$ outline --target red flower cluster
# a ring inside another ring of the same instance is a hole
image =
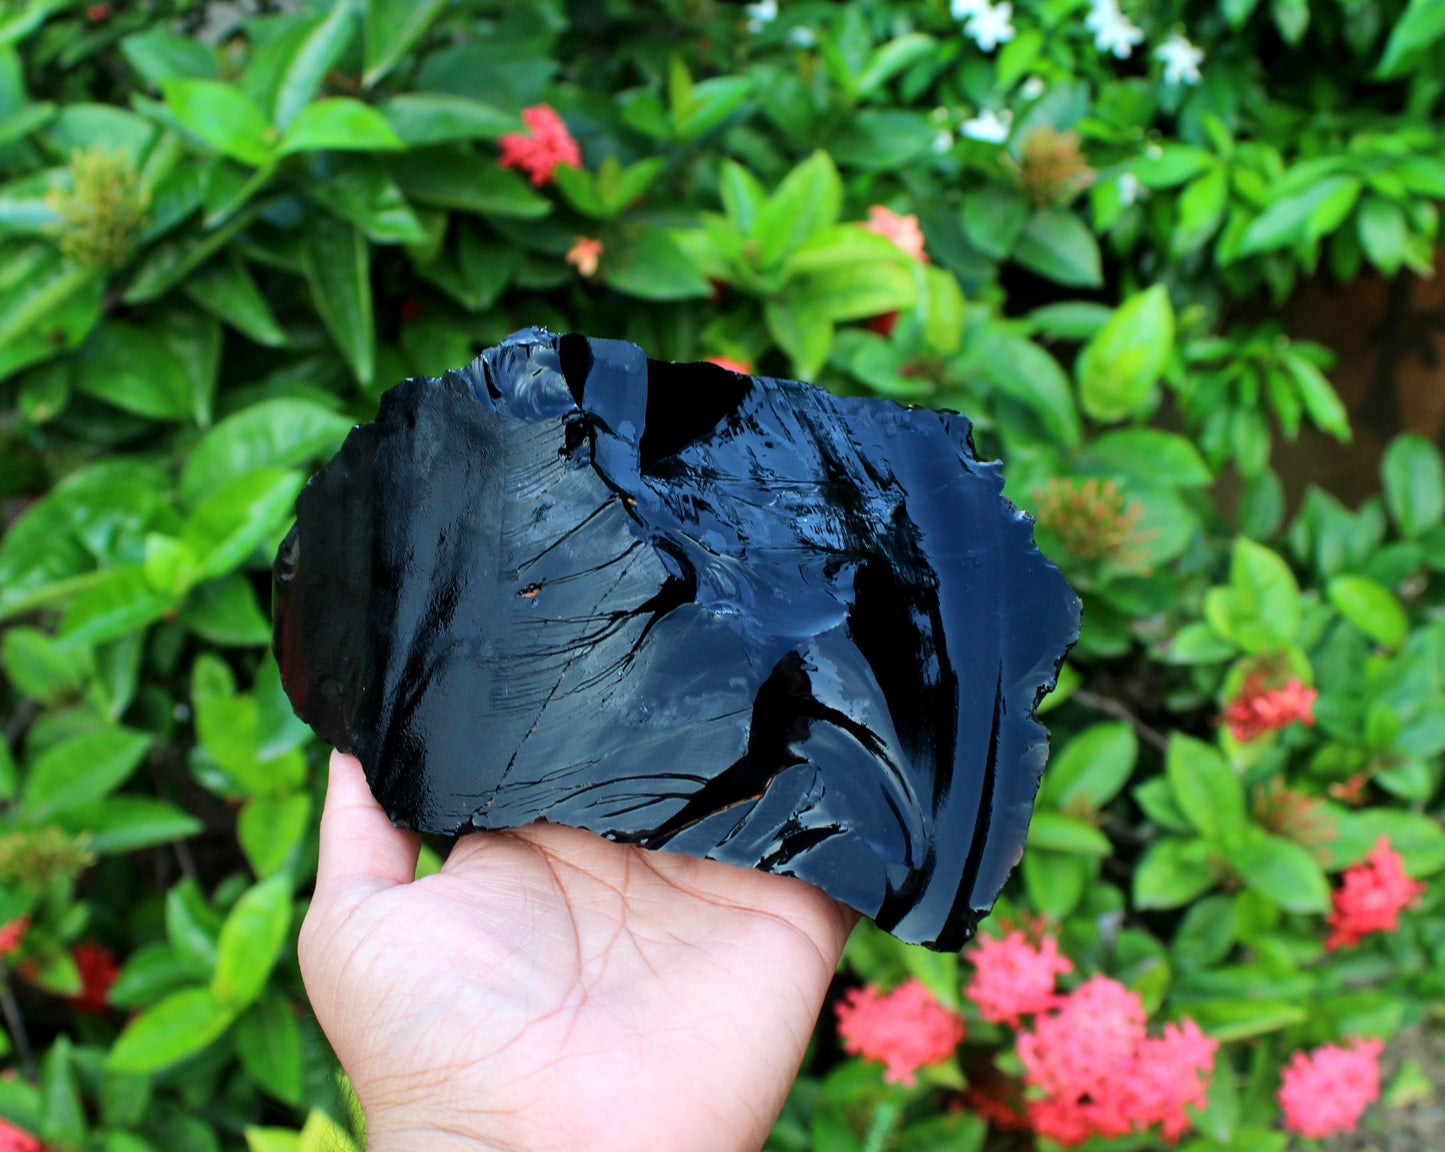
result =
[[[19,950],[32,919],[27,915],[23,915],[0,926],[0,958],[12,955]]]
[[[849,991],[836,1007],[838,1029],[845,1051],[885,1065],[885,1081],[914,1085],[917,1068],[949,1059],[966,1034],[962,1018],[942,1006],[921,982],[913,978],[884,995],[874,986]]]
[[[1368,1105],[1378,1098],[1380,1091],[1379,1057],[1384,1045],[1378,1040],[1364,1041],[1356,1038],[1349,1047],[1325,1045],[1308,1052],[1295,1052],[1283,1071],[1277,1099],[1284,1115],[1284,1126],[1304,1137],[1313,1139],[1353,1131]]]
[[[1000,939],[981,934],[971,955],[976,972],[963,993],[976,1004],[984,1020],[1019,1027],[1023,1014],[1038,1014],[1052,1009],[1060,999],[1054,989],[1057,976],[1073,971],[1071,960],[1059,954],[1057,940],[1046,936],[1036,948],[1022,930],[1014,929]]]
[[[1425,885],[1409,878],[1404,869],[1403,856],[1392,850],[1387,837],[1382,836],[1363,862],[1345,869],[1342,887],[1332,893],[1333,908],[1327,920],[1330,933],[1325,942],[1326,950],[1357,944],[1366,934],[1398,930],[1399,913],[1424,893]]]
[[[708,362],[715,364],[728,370],[739,374],[752,375],[752,366],[747,360],[737,360],[727,357],[711,357]]]
[[[1192,1124],[1185,1106],[1203,1107],[1218,1042],[1203,1035],[1193,1020],[1167,1025],[1157,1039],[1146,1036],[1146,1015],[1139,997],[1111,978],[1096,975],[1061,1000],[1056,1011],[1035,1021],[1033,1030],[1019,1033],[1016,1050],[1026,1069],[1025,1082],[1043,1094],[1027,1102],[1027,1117],[1034,1131],[1065,1146],[1077,1145],[1095,1136],[1120,1137],[1158,1124],[1165,1140],[1176,1141]]]
[[[1283,728],[1296,721],[1309,725],[1315,724],[1312,709],[1318,694],[1315,689],[1307,687],[1297,678],[1278,688],[1266,688],[1262,677],[1256,675],[1247,678],[1239,696],[1226,707],[1223,717],[1234,739],[1242,743],[1253,740],[1268,732]]]
[[[544,104],[525,108],[521,115],[531,133],[511,133],[501,136],[498,142],[501,149],[499,161],[502,167],[522,169],[527,172],[533,185],[540,186],[552,180],[555,169],[559,166],[576,168],[581,166],[581,155],[578,146],[560,117],[550,106]]]
[[[83,988],[78,995],[70,998],[69,1003],[78,1011],[96,1014],[105,1013],[108,1007],[108,995],[120,972],[110,949],[96,943],[82,943],[72,948],[72,956],[80,973]]]
[[[44,1152],[44,1144],[36,1136],[4,1119],[0,1119],[0,1152]]]

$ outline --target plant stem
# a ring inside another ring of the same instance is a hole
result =
[[[1162,751],[1167,750],[1168,742],[1164,736],[1138,718],[1120,701],[1081,689],[1074,692],[1069,698],[1084,706],[1125,721],[1133,727],[1141,739]]]

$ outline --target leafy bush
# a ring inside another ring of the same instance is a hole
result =
[[[322,748],[290,714],[268,646],[268,564],[304,477],[399,378],[455,367],[514,328],[535,324],[630,339],[666,359],[721,358],[757,370],[964,412],[1086,603],[1084,633],[1047,708],[1055,742],[1027,852],[980,947],[941,957],[860,928],[845,959],[847,1059],[829,1017],[769,1146],[781,1150],[973,1149],[1020,1123],[1069,1142],[1112,1125],[1122,1148],[1187,1133],[1189,1152],[1281,1150],[1317,1060],[1367,1081],[1379,1039],[1440,1009],[1445,936],[1439,893],[1413,883],[1445,867],[1439,804],[1445,733],[1445,466],[1425,439],[1401,436],[1385,454],[1381,495],[1352,510],[1316,489],[1289,515],[1270,446],[1310,425],[1349,441],[1323,347],[1290,339],[1267,311],[1308,277],[1432,270],[1445,173],[1438,113],[1445,39],[1434,0],[1175,4],[930,2],[565,4],[558,0],[316,0],[237,19],[230,5],[28,2],[0,18],[0,484],[9,523],[0,544],[4,741],[0,743],[0,943],[5,1056],[20,1074],[0,1080],[0,1116],[60,1149],[309,1149],[349,1139],[345,1090],[302,998],[293,944],[314,862]],[[1128,1061],[1170,1051],[1186,1070],[1174,1096],[1087,1112],[1040,1056],[1081,1012],[1120,1024]],[[1031,971],[1052,954],[1040,1000],[1012,1017],[982,992],[1000,954]],[[900,1003],[941,1050],[889,1048]],[[1215,483],[1240,481],[1227,515]]]

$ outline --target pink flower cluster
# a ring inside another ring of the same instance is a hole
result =
[[[1333,908],[1326,922],[1331,931],[1324,943],[1327,950],[1356,945],[1366,934],[1398,930],[1400,912],[1415,901],[1425,890],[1425,884],[1410,879],[1404,869],[1403,857],[1392,849],[1387,837],[1381,836],[1364,861],[1345,870],[1341,887],[1332,893]]]
[[[913,1086],[918,1068],[950,1058],[965,1035],[963,1018],[943,1007],[921,982],[913,978],[884,995],[874,986],[850,990],[836,1006],[838,1030],[847,1052],[885,1065],[884,1080]]]
[[[552,180],[555,169],[559,166],[576,168],[581,166],[580,149],[560,117],[550,106],[543,104],[525,108],[521,116],[530,133],[511,133],[501,136],[498,142],[501,150],[499,162],[502,167],[522,169],[527,172],[533,185],[540,186]]]
[[[752,364],[746,360],[740,360],[722,356],[709,357],[709,362],[736,373],[746,375],[752,375]]]
[[[1283,1113],[1285,1127],[1307,1138],[1319,1138],[1355,1130],[1367,1106],[1379,1097],[1380,1089],[1379,1057],[1384,1046],[1380,1040],[1364,1041],[1356,1038],[1349,1047],[1326,1045],[1308,1052],[1295,1052],[1283,1071],[1277,1099]]]
[[[1225,709],[1223,717],[1234,739],[1242,743],[1249,742],[1270,731],[1281,729],[1296,721],[1309,725],[1314,725],[1313,706],[1318,694],[1315,689],[1307,687],[1297,678],[1278,688],[1266,688],[1261,677],[1252,675],[1246,681],[1239,695]]]
[[[1191,1020],[1165,1026],[1157,1039],[1146,1036],[1146,1015],[1138,995],[1106,976],[1095,976],[1061,999],[1055,1012],[1037,1018],[1032,1030],[1019,1033],[1016,1050],[1026,1069],[1025,1082],[1043,1094],[1028,1101],[1027,1116],[1034,1131],[1065,1146],[1077,1145],[1095,1136],[1117,1138],[1157,1124],[1164,1139],[1175,1142],[1192,1124],[1185,1106],[1203,1107],[1218,1045]]]
[[[30,916],[23,915],[0,926],[0,958],[12,955],[20,949],[31,922]]]
[[[6,1120],[0,1119],[0,1152],[44,1152],[45,1146],[36,1136]]]
[[[916,215],[896,213],[882,205],[872,205],[869,210],[869,221],[863,226],[869,231],[884,237],[909,256],[923,263],[928,263],[929,259],[924,248],[924,238]]]
[[[984,1020],[1019,1027],[1023,1015],[1047,1012],[1060,1000],[1055,991],[1056,977],[1074,970],[1071,961],[1060,954],[1055,938],[1045,937],[1037,948],[1031,944],[1022,930],[1014,929],[1002,937],[979,935],[972,956],[975,972],[964,993],[977,1007]]]

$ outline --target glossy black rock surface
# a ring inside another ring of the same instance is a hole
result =
[[[954,950],[968,937],[1020,856],[1048,742],[1032,711],[1078,631],[1079,600],[1032,542],[1031,522],[1002,498],[999,466],[975,460],[965,418],[871,399],[837,398],[807,383],[738,375],[710,364],[661,364],[630,344],[526,330],[444,379],[412,379],[386,392],[376,422],[358,427],[298,498],[296,527],[277,556],[275,645],[286,689],[299,715],[329,742],[360,757],[379,802],[398,825],[436,833],[509,827],[544,818],[629,842],[802,877],[906,940]]]

